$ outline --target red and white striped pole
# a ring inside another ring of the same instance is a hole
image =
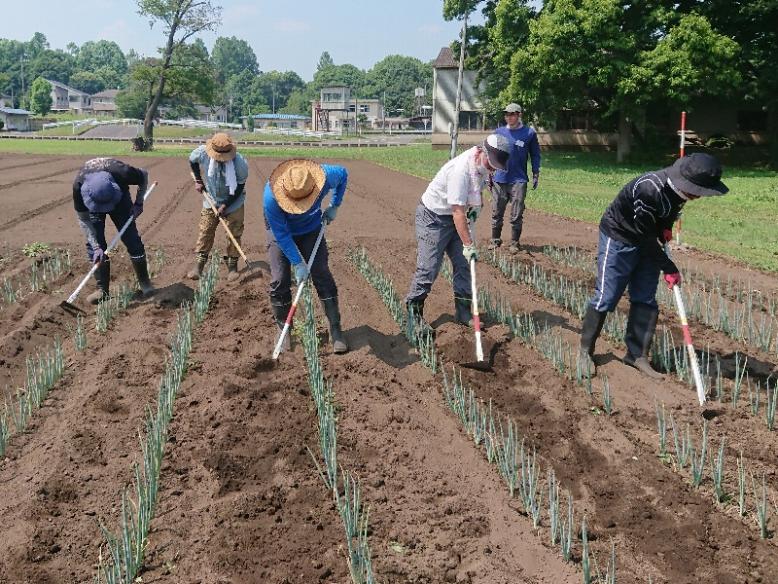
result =
[[[681,111],[681,118],[680,143],[679,157],[682,158],[685,156],[685,142],[686,120],[686,111]],[[676,241],[679,246],[681,243],[682,219],[680,216],[677,223],[676,237]]]
[[[706,400],[704,387],[699,367],[697,355],[694,348],[679,285],[673,287],[673,292],[678,313],[681,323],[683,336],[689,359],[700,405],[703,406]]]

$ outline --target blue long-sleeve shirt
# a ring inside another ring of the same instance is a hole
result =
[[[348,173],[343,166],[321,164],[326,176],[324,185],[314,203],[307,212],[300,214],[293,214],[285,212],[278,204],[273,194],[269,181],[265,185],[263,200],[264,213],[266,226],[271,230],[279,246],[292,265],[296,264],[304,261],[292,237],[303,235],[320,229],[322,222],[322,213],[321,208],[323,199],[332,191],[331,205],[337,207],[341,204],[347,185]]]
[[[540,149],[535,129],[523,124],[518,129],[511,129],[506,126],[500,127],[494,132],[505,136],[512,143],[513,147],[509,155],[506,171],[495,171],[494,181],[502,184],[528,183],[527,164],[529,156],[533,174],[539,174],[541,161]]]

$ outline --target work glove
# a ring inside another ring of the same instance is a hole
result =
[[[304,262],[299,262],[301,263],[294,264],[293,268],[295,273],[295,278],[298,285],[308,278],[310,274],[307,264]]]
[[[462,252],[468,263],[472,260],[476,260],[478,256],[477,250],[475,245],[471,244],[472,245],[467,245],[463,246],[463,252]]]
[[[664,279],[668,285],[668,289],[672,290],[674,286],[681,286],[681,276],[679,272],[674,272],[672,273],[668,273],[664,274]]]
[[[480,214],[482,207],[470,207],[468,210],[466,215],[468,220],[472,223],[475,223]]]
[[[143,213],[144,205],[143,207],[143,202],[140,201],[136,201],[133,205],[131,209],[131,211],[133,215],[136,219]]]
[[[533,174],[532,187],[533,190],[536,190],[538,185],[539,178],[539,174]]]
[[[668,243],[672,241],[673,240],[673,236],[672,229],[664,229],[662,233],[663,237],[663,241]]]
[[[322,212],[322,220],[327,226],[334,221],[337,215],[338,207],[330,205],[326,210]]]
[[[94,264],[101,264],[106,259],[106,255],[103,249],[99,247],[93,249],[92,254],[92,260]]]
[[[199,181],[195,181],[195,189],[198,193],[202,194],[205,190],[205,186],[203,182]]]

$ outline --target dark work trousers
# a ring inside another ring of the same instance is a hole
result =
[[[270,290],[271,304],[278,306],[288,305],[292,302],[291,285],[292,278],[291,271],[291,264],[279,246],[271,230],[267,228],[267,247],[270,261],[271,277]],[[326,241],[323,237],[310,271],[310,275],[321,301],[337,297],[338,292],[336,284],[328,265],[328,251]],[[303,259],[307,262],[313,249],[320,230],[316,230],[307,234],[292,237]]]
[[[445,252],[449,257],[453,268],[453,285],[455,297],[471,299],[470,274],[470,266],[463,254],[463,245],[454,225],[453,215],[439,215],[431,211],[422,203],[416,209],[415,225],[418,248],[416,270],[406,300],[407,302],[418,301],[423,302],[429,293],[433,284],[439,273]]]
[[[518,242],[522,233],[523,219],[523,215],[525,208],[525,201],[527,193],[527,183],[520,182],[512,183],[496,183],[495,181],[493,190],[492,209],[492,218],[491,223],[493,238],[497,234],[501,234],[503,225],[505,211],[509,201],[510,203],[510,211],[511,239],[513,241]]]
[[[121,229],[132,214],[132,201],[129,195],[125,194],[113,210],[108,213],[89,213],[90,222],[95,229],[97,242],[104,251],[107,247],[105,232],[105,225],[106,215],[109,215],[117,230]],[[137,229],[136,222],[133,220],[120,239],[126,247],[130,258],[134,260],[145,258],[145,248]],[[86,249],[90,261],[92,261],[94,251],[87,240]]]
[[[640,248],[611,238],[600,231],[599,238],[597,263],[598,271],[594,296],[589,303],[599,312],[613,312],[625,290],[629,289],[630,302],[634,304],[641,303],[657,309],[656,294],[660,272],[660,267],[654,258],[645,256]]]

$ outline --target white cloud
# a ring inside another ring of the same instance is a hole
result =
[[[256,22],[261,14],[260,8],[255,4],[236,4],[225,8],[222,15],[222,23],[226,29],[228,27],[243,26],[253,21]]]
[[[290,19],[284,19],[275,22],[273,27],[276,30],[287,33],[299,33],[308,31],[312,28],[310,22]]]

